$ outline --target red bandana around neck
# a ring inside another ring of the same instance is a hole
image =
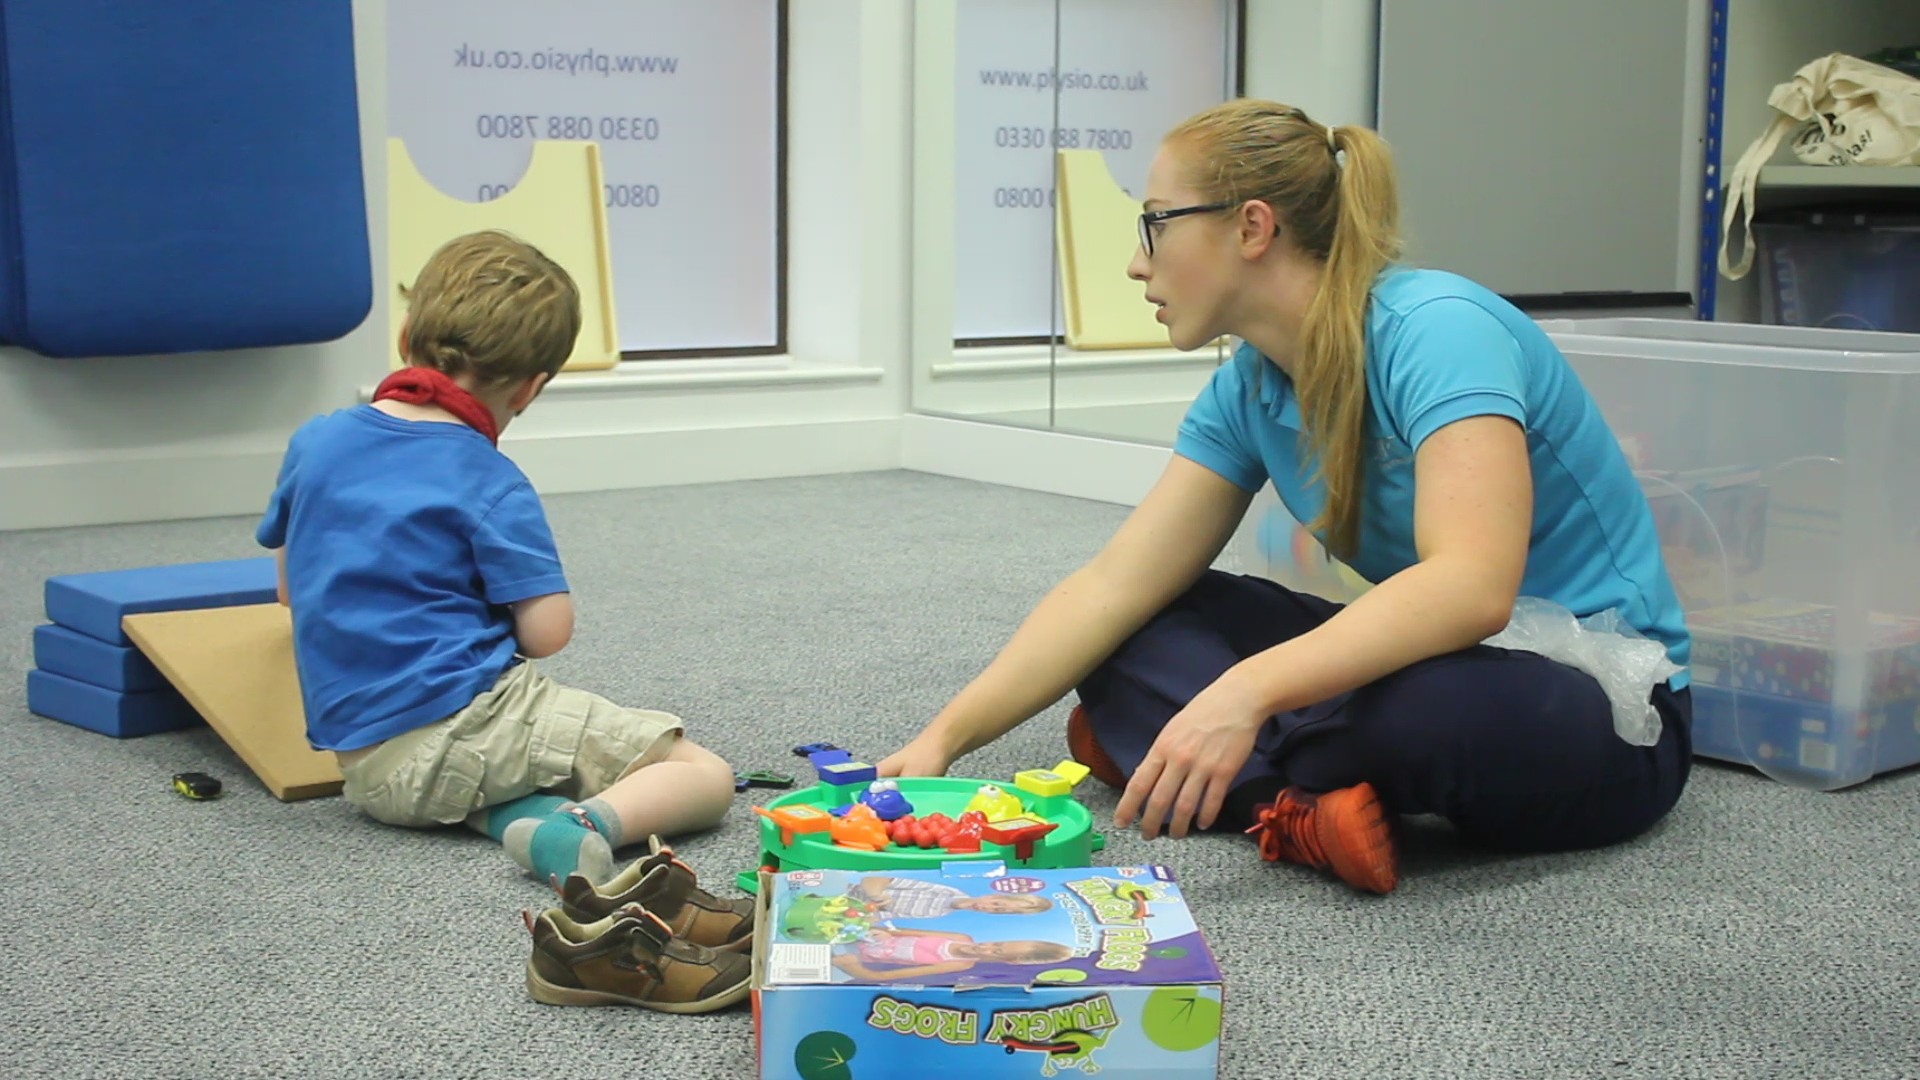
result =
[[[438,406],[472,427],[497,446],[498,432],[495,420],[490,410],[472,394],[443,372],[430,367],[410,366],[392,372],[378,385],[372,400],[395,399],[409,404]]]

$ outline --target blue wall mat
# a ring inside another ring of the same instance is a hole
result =
[[[372,302],[372,276],[363,181],[350,0],[0,0],[0,336],[50,356],[131,355],[294,344],[335,339],[362,323]]]
[[[114,645],[131,645],[121,626],[122,616],[147,612],[201,609],[273,602],[277,601],[277,566],[273,556],[256,558],[63,575],[49,578],[45,586],[46,617],[61,626]]]
[[[131,694],[117,692],[37,669],[28,671],[27,694],[30,712],[115,737],[129,738],[198,725],[204,722],[188,702],[172,688]]]
[[[34,628],[34,664],[44,671],[119,692],[142,692],[168,687],[168,680],[136,647],[115,645],[54,624],[46,624]]]

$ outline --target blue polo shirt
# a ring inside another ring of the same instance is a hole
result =
[[[1431,434],[1450,423],[1483,414],[1511,417],[1526,430],[1534,491],[1532,534],[1521,594],[1556,601],[1582,617],[1611,609],[1647,637],[1663,642],[1672,661],[1685,667],[1691,649],[1681,606],[1666,572],[1650,507],[1613,433],[1559,351],[1538,324],[1494,293],[1464,278],[1443,271],[1391,268],[1376,281],[1366,327],[1367,439],[1358,552],[1348,565],[1376,584],[1417,561],[1414,530],[1414,454]],[[1181,426],[1174,451],[1252,493],[1268,480],[1296,520],[1310,522],[1326,503],[1322,485],[1310,481],[1311,456],[1303,445],[1301,412],[1288,376],[1250,346],[1243,345],[1195,400]],[[1687,684],[1684,671],[1671,681],[1676,688]]]
[[[517,651],[511,602],[569,590],[543,509],[527,478],[481,434],[464,424],[405,420],[363,405],[311,419],[293,435],[256,538],[266,548],[285,548],[296,660],[312,747],[337,750],[359,749],[450,715],[493,686]]]

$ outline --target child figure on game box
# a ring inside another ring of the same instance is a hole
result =
[[[878,914],[887,918],[918,919],[941,917],[954,910],[963,910],[993,914],[1036,914],[1052,909],[1052,900],[1036,894],[992,894],[975,897],[956,887],[933,881],[868,874],[855,889],[860,899],[878,903]]]
[[[859,980],[882,981],[925,978],[967,970],[980,961],[1020,964],[1062,963],[1072,958],[1072,949],[1062,943],[1036,940],[977,942],[965,933],[925,930],[873,929],[858,941],[837,948],[833,966]]]

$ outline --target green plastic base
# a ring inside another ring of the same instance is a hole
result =
[[[761,817],[762,865],[782,871],[800,869],[876,870],[885,869],[937,869],[947,862],[993,860],[1014,867],[1048,868],[1090,866],[1092,854],[1104,848],[1104,836],[1094,831],[1091,813],[1070,795],[1036,796],[1007,782],[949,777],[900,778],[900,792],[912,805],[916,818],[937,812],[956,819],[981,785],[991,783],[1019,797],[1026,812],[1060,824],[1036,844],[1029,860],[1017,860],[1011,847],[984,841],[978,853],[950,853],[945,850],[893,845],[876,852],[838,846],[824,832],[798,835],[791,844],[782,844],[778,825]],[[769,808],[805,803],[827,809],[853,801],[866,785],[817,785],[788,793],[766,804]],[[757,891],[758,869],[741,873],[735,881],[743,891]]]

